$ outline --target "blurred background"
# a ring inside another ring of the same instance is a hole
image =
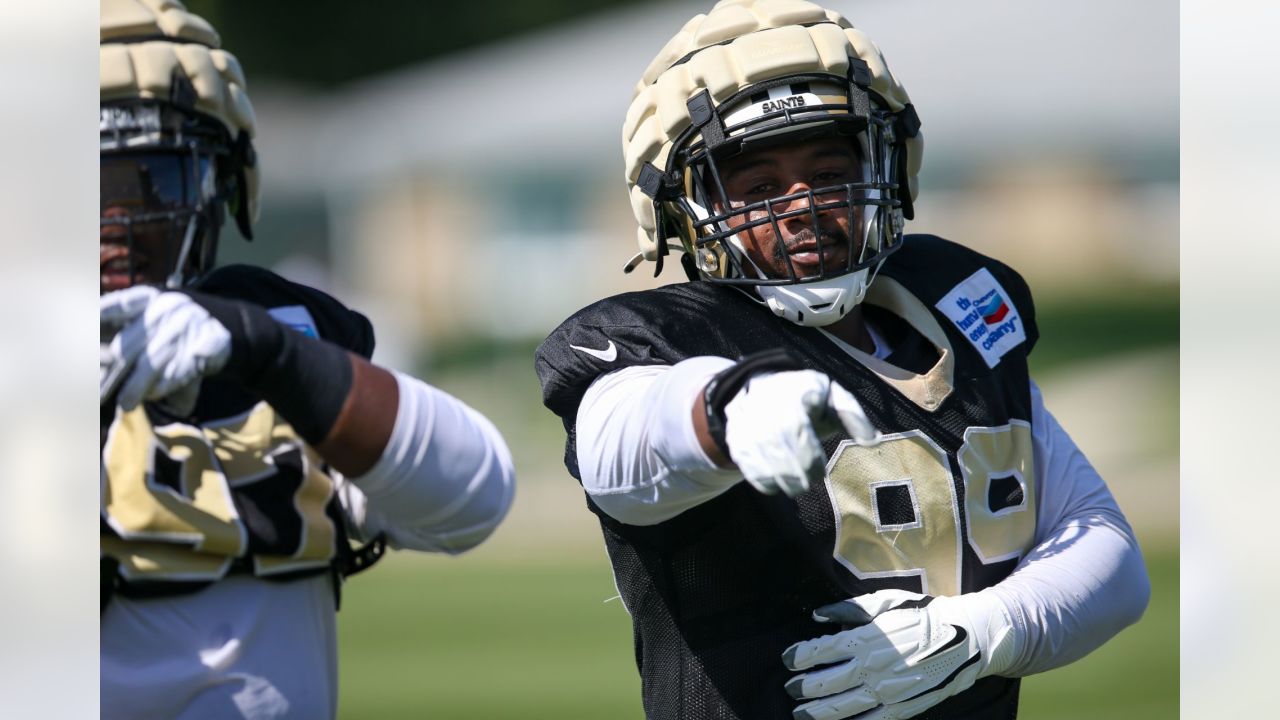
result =
[[[519,486],[512,515],[488,543],[459,559],[396,554],[346,586],[341,614],[342,718],[474,717],[641,718],[628,617],[618,602],[598,528],[562,462],[564,434],[556,418],[542,407],[531,355],[538,342],[571,312],[605,295],[681,281],[678,263],[654,279],[650,263],[625,276],[621,266],[637,250],[622,178],[620,128],[631,92],[643,68],[683,23],[712,3],[594,0],[470,3],[189,0],[186,5],[212,22],[244,66],[259,119],[264,211],[253,244],[225,237],[221,260],[255,262],[331,292],[370,316],[378,331],[377,361],[414,372],[483,410],[505,434],[516,458]],[[1160,1],[827,0],[878,42],[920,112],[927,145],[914,231],[940,234],[1007,261],[1027,277],[1036,295],[1042,339],[1031,359],[1048,404],[1110,483],[1143,544],[1155,592],[1146,617],[1103,649],[1070,667],[1024,682],[1023,717],[1168,718],[1178,711],[1178,236],[1178,5]]]

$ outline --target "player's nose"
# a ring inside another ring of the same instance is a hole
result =
[[[794,233],[806,228],[813,228],[815,216],[820,219],[825,217],[831,212],[830,208],[824,207],[824,200],[814,195],[812,184],[803,180],[797,180],[791,184],[783,196],[784,200],[777,200],[773,208],[776,215],[780,216],[781,224],[785,230]]]

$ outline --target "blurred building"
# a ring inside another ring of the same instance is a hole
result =
[[[650,263],[625,276],[621,266],[635,252],[634,225],[623,186],[619,129],[636,80],[660,47],[690,17],[711,3],[667,2],[636,6],[364,81],[321,96],[258,84],[253,90],[260,117],[265,196],[257,259],[275,263],[287,274],[332,286],[376,320],[383,360],[408,364],[430,345],[468,335],[539,337],[574,310],[604,295],[683,279],[676,262],[655,280]],[[1000,0],[829,1],[877,41],[919,108],[927,146],[917,220],[907,230],[942,234],[998,256],[1023,271],[1042,295],[1094,284],[1177,281],[1178,113],[1178,6],[1158,0],[1008,3]]]

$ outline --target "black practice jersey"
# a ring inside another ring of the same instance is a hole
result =
[[[631,526],[615,520],[587,501],[599,518],[621,595],[632,617],[646,715],[651,718],[789,718],[796,704],[782,689],[790,675],[779,658],[789,644],[833,632],[810,618],[814,607],[888,587],[945,596],[976,591],[1004,579],[1034,542],[1036,485],[1032,463],[1029,378],[1025,359],[1037,338],[1031,298],[1023,279],[1007,266],[934,236],[909,236],[883,266],[864,303],[865,315],[892,341],[893,353],[884,362],[835,343],[826,333],[784,321],[740,289],[696,281],[613,297],[584,308],[551,333],[537,351],[536,364],[546,406],[562,418],[568,435],[565,459],[570,474],[579,478],[575,442],[576,414],[584,393],[598,376],[632,365],[669,365],[694,356],[737,357],[784,346],[807,367],[825,373],[853,393],[884,437],[876,447],[861,447],[842,434],[824,441],[829,460],[826,482],[795,498],[762,495],[745,483],[656,526]],[[1016,716],[1018,680],[991,677],[924,714],[924,718],[1004,719]]]
[[[120,592],[135,595],[191,591],[235,571],[275,578],[299,577],[325,571],[348,546],[334,485],[321,458],[269,405],[236,384],[214,377],[205,379],[192,416],[172,417],[159,404],[147,403],[127,413],[113,404],[103,407],[101,529],[104,581]],[[292,328],[369,357],[375,344],[369,320],[321,291],[299,285],[261,268],[233,264],[213,271],[197,287],[212,295],[255,303]]]

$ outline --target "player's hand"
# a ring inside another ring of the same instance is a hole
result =
[[[950,597],[934,597],[896,590],[885,590],[815,609],[814,620],[840,624],[850,629],[793,645],[783,653],[783,662],[789,669],[811,671],[791,678],[784,687],[793,698],[806,701],[792,713],[797,720],[833,720],[855,716],[860,720],[898,720],[914,716],[973,685],[978,678],[1001,673],[1012,662],[1015,652],[1012,625],[1000,600],[988,592]]]
[[[766,494],[783,493],[794,496],[823,481],[827,459],[820,438],[842,428],[856,441],[862,443],[875,442],[878,434],[855,397],[824,374],[810,370],[754,374],[725,407],[725,441],[730,457],[752,486]]]
[[[231,354],[231,334],[189,295],[179,292],[161,292],[153,288],[137,287],[103,295],[100,302],[100,314],[104,335],[113,325],[121,328],[104,348],[101,356],[100,402],[105,402],[118,389],[117,402],[126,411],[146,401],[166,399],[172,408],[189,412],[194,403],[200,380],[221,370]]]
[[[123,327],[132,321],[145,310],[150,301],[160,292],[157,288],[149,286],[136,286],[102,295],[100,299],[100,402],[105,404],[114,394],[128,369],[111,350],[110,343]]]

